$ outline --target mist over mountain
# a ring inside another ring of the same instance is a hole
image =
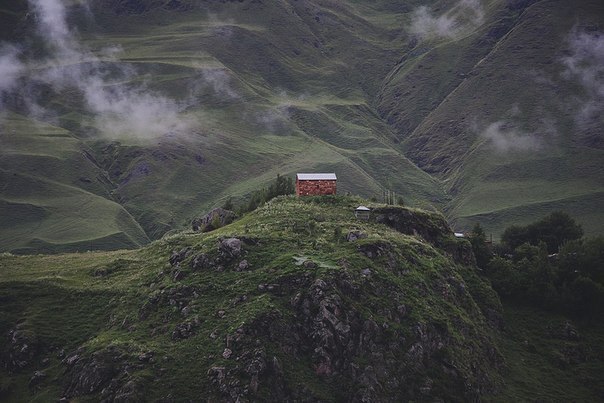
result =
[[[278,175],[291,175],[300,171],[337,171],[340,191],[380,199],[385,191],[395,191],[409,205],[444,211],[460,232],[479,222],[497,238],[505,226],[525,223],[552,210],[567,210],[583,224],[588,234],[601,233],[603,200],[602,81],[603,10],[599,2],[464,0],[443,4],[436,2],[368,2],[280,1],[275,2],[133,1],[68,2],[59,0],[29,0],[1,6],[0,87],[0,166],[3,185],[0,195],[2,249],[21,252],[119,248],[144,244],[174,229],[183,228],[195,214],[221,204],[230,197],[243,203],[250,193]]]

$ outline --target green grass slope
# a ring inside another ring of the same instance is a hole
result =
[[[442,40],[416,56],[406,59],[382,91],[380,108],[400,136],[406,155],[423,169],[444,180],[453,198],[446,211],[460,229],[468,229],[478,221],[497,236],[512,223],[523,223],[557,209],[569,211],[583,225],[587,234],[600,234],[604,223],[599,213],[604,205],[602,197],[602,168],[604,161],[601,145],[601,119],[597,117],[589,123],[580,122],[581,102],[588,102],[589,96],[576,79],[569,78],[563,59],[574,53],[572,39],[576,32],[598,32],[604,20],[604,9],[601,2],[587,0],[576,3],[548,1],[524,2],[527,7],[516,8],[502,3],[492,8],[493,18],[467,37],[454,40]],[[410,108],[401,108],[411,102],[411,98],[422,100]],[[581,63],[587,66],[594,60],[584,59]]]
[[[393,65],[405,36],[400,26],[383,22],[409,10],[408,6],[389,6],[388,2],[372,4],[326,4],[311,2],[230,2],[225,4],[184,2],[178,7],[142,2],[132,3],[115,1],[91,4],[94,21],[84,24],[88,17],[73,8],[71,21],[78,26],[83,46],[99,53],[99,58],[115,69],[131,65],[137,73],[127,85],[140,85],[187,105],[181,117],[189,123],[185,136],[152,138],[141,141],[124,133],[116,138],[108,138],[96,132],[80,98],[69,88],[48,94],[41,106],[61,111],[53,123],[81,141],[80,147],[89,151],[97,168],[107,179],[105,189],[140,225],[151,239],[156,239],[170,229],[186,226],[193,215],[221,203],[231,196],[239,198],[264,185],[278,174],[291,175],[301,171],[336,171],[340,178],[339,190],[367,196],[380,196],[386,188],[405,195],[406,202],[416,205],[442,207],[446,199],[439,182],[416,167],[394,145],[394,135],[372,108],[372,96],[378,89],[381,79]],[[100,51],[108,46],[119,46],[116,60],[108,60]],[[31,169],[42,170],[37,160],[30,160]],[[17,102],[10,107],[24,114]]]
[[[186,399],[349,400],[357,396],[381,400],[445,398],[469,399],[492,394],[499,388],[502,362],[485,315],[495,318],[500,307],[496,294],[476,275],[468,242],[455,240],[442,215],[390,206],[381,217],[403,225],[410,236],[382,223],[355,220],[354,208],[365,200],[341,197],[306,198],[280,197],[231,225],[206,234],[183,233],[154,243],[140,250],[45,256],[0,256],[0,334],[6,341],[0,349],[0,397],[5,401],[48,401],[64,397],[80,401],[123,398],[127,400]],[[360,231],[366,237],[347,242],[347,231]],[[233,236],[240,240],[235,248],[225,246]]]
[[[61,128],[40,123],[34,123],[15,114],[4,118],[1,125],[3,149],[0,158],[0,221],[2,229],[0,233],[0,250],[20,253],[130,248],[141,246],[149,241],[144,231],[122,206],[113,201],[102,172],[90,161],[80,141]]]
[[[72,69],[92,63],[110,75],[129,70],[121,82],[104,85],[118,92],[138,87],[140,96],[167,97],[183,128],[156,134],[163,122],[131,116],[145,128],[141,134],[124,129],[113,132],[98,125],[78,90],[67,85],[52,90],[37,79],[49,71],[32,15],[24,13],[24,2],[0,9],[1,18],[12,19],[2,37],[22,45],[24,57],[34,60],[22,75],[23,92],[37,94],[36,105],[48,113],[33,117],[28,103],[5,95],[3,107],[12,112],[1,133],[14,142],[22,132],[21,157],[0,151],[11,171],[43,184],[48,179],[68,187],[68,191],[90,193],[107,201],[89,221],[102,220],[103,225],[82,226],[78,234],[50,239],[39,225],[46,215],[39,201],[0,194],[6,214],[15,217],[25,213],[28,230],[0,229],[12,242],[2,250],[16,250],[43,242],[83,249],[87,240],[97,239],[106,248],[138,245],[174,229],[186,227],[193,216],[221,204],[228,198],[242,199],[280,174],[292,176],[299,171],[335,171],[339,177],[339,191],[379,198],[385,189],[397,192],[408,205],[444,210],[458,230],[468,230],[476,220],[496,236],[508,225],[528,222],[554,209],[569,210],[585,227],[587,234],[602,234],[601,117],[581,125],[576,122],[588,94],[577,78],[566,75],[563,59],[571,53],[569,38],[575,31],[599,33],[603,12],[598,1],[567,2],[486,0],[474,3],[364,1],[338,2],[280,0],[272,2],[125,1],[106,0],[84,7],[78,2],[69,3],[68,22],[83,53],[90,51],[96,61],[75,61]],[[30,141],[29,129],[39,123],[50,125],[70,139],[72,153],[62,154],[61,170],[53,157],[37,155],[48,143]],[[419,6],[425,6],[432,23],[459,16],[453,34],[442,36],[417,33]],[[77,223],[79,197],[66,197],[61,215],[66,222]],[[473,20],[467,4],[479,7]]]

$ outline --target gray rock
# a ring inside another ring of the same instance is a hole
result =
[[[237,270],[239,271],[243,271],[248,270],[250,266],[247,260],[242,260],[238,265]]]
[[[178,269],[174,272],[173,276],[173,280],[175,281],[179,281],[183,279],[184,279],[185,275],[186,274],[182,271]]]
[[[191,252],[191,248],[190,247],[186,247],[178,251],[173,252],[169,260],[170,264],[174,266],[186,259]]]
[[[346,238],[348,242],[353,242],[359,239],[362,239],[367,238],[367,234],[364,233],[358,230],[352,230],[354,231],[350,231],[347,235]]]
[[[194,257],[194,258],[191,262],[191,268],[194,270],[204,270],[208,269],[212,267],[212,263],[208,255],[202,253],[198,255]]]
[[[47,376],[43,371],[35,371],[32,377],[30,378],[29,382],[29,386],[30,388],[36,386],[44,380]]]
[[[317,266],[317,264],[311,260],[309,259],[310,260],[305,260],[303,263],[303,267],[306,268],[310,269],[318,267]]]
[[[194,321],[188,321],[177,325],[173,331],[171,336],[173,340],[179,340],[186,339],[192,336],[195,332],[195,330],[198,324]]]
[[[33,335],[22,330],[21,325],[17,325],[14,329],[10,330],[8,334],[9,338],[7,349],[4,357],[0,356],[0,365],[4,364],[4,365],[10,372],[22,369],[28,366],[33,362],[38,350],[38,346],[37,339]]]
[[[219,250],[222,256],[228,259],[236,258],[240,256],[242,252],[242,242],[237,238],[226,238],[228,239],[221,240],[219,244]]]

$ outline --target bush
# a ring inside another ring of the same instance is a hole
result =
[[[554,253],[558,252],[561,246],[566,242],[578,239],[582,237],[583,233],[582,227],[573,220],[568,214],[560,211],[556,211],[536,222],[524,227],[522,226],[514,225],[507,228],[502,235],[501,240],[513,250],[524,243],[528,243],[532,245],[538,245],[540,241],[546,243],[548,253]]]
[[[492,257],[492,253],[490,248],[487,244],[486,234],[478,222],[474,227],[469,237],[470,242],[472,245],[473,252],[475,256],[478,267],[485,270]]]
[[[295,194],[295,185],[292,178],[282,176],[278,174],[274,182],[269,185],[268,188],[264,188],[254,191],[251,195],[246,207],[242,208],[240,212],[241,213],[249,212],[254,210],[275,197],[282,195]]]

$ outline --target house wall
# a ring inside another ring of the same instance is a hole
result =
[[[317,195],[335,195],[337,189],[336,180],[296,180],[296,193],[298,196]]]

